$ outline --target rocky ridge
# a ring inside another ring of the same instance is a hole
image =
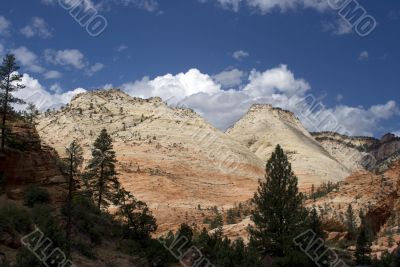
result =
[[[69,105],[54,113],[44,115],[40,118],[37,128],[42,140],[62,154],[65,148],[73,139],[77,139],[84,148],[85,158],[90,158],[90,146],[103,128],[107,129],[114,141],[114,149],[117,153],[119,178],[124,187],[135,194],[138,198],[147,202],[157,217],[161,230],[179,225],[184,217],[196,216],[198,206],[205,207],[231,207],[233,203],[250,199],[257,187],[257,182],[264,172],[263,162],[247,148],[210,125],[201,117],[189,109],[171,108],[159,98],[143,99],[131,97],[118,90],[107,90],[81,94],[74,97]]]
[[[330,181],[335,182],[340,181],[349,175],[351,170],[342,164],[320,145],[303,126],[299,120],[293,113],[267,105],[253,105],[244,117],[237,122],[233,127],[227,130],[227,134],[233,138],[236,139],[246,146],[262,160],[265,162],[270,156],[274,150],[276,145],[279,143],[288,154],[294,171],[299,178],[299,186],[302,188],[310,188],[313,184],[317,186],[322,183]]]

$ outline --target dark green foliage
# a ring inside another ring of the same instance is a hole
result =
[[[117,174],[115,169],[116,159],[115,153],[113,150],[112,139],[105,129],[103,129],[93,145],[92,154],[92,158],[89,162],[84,177],[85,184],[89,193],[96,201],[98,209],[106,209],[111,203],[115,202],[116,192],[117,188],[119,188],[119,183],[116,176]]]
[[[250,244],[258,252],[261,257],[270,256],[274,258],[274,262],[280,266],[306,266],[309,261],[306,255],[294,244],[293,239],[307,229],[308,214],[307,210],[303,207],[303,195],[298,192],[297,179],[292,170],[286,155],[279,145],[278,145],[266,165],[266,181],[260,181],[258,192],[254,195],[253,202],[255,207],[251,218],[255,225],[254,227],[249,227],[250,239]]]
[[[319,198],[323,197],[335,190],[338,190],[340,187],[340,183],[326,182],[328,183],[324,183],[317,188],[313,185],[312,186],[310,194],[308,197],[308,199],[313,199],[314,201]]]
[[[151,212],[145,203],[141,201],[136,200],[133,195],[122,188],[119,188],[117,196],[117,202],[115,203],[119,205],[116,215],[121,219],[126,238],[141,239],[149,239],[151,234],[157,230],[156,219],[152,216]]]
[[[122,231],[119,223],[115,221],[111,215],[102,212],[98,210],[94,202],[88,197],[84,194],[80,193],[76,193],[73,198],[72,205],[72,210],[71,212],[73,224],[73,228],[82,235],[86,235],[93,244],[97,245],[102,243],[102,239],[113,238],[122,236]],[[64,215],[67,214],[66,206],[65,205],[62,211]]]
[[[8,204],[1,207],[0,208],[0,225],[4,227],[7,227],[20,234],[25,234],[31,231],[33,226],[32,223],[31,217],[28,211],[22,208],[20,208],[13,204]]]
[[[325,238],[325,234],[322,228],[322,224],[315,207],[314,205],[310,212],[309,217],[309,229],[310,229],[316,234],[317,238]]]
[[[64,160],[66,166],[65,166],[68,171],[68,192],[66,200],[66,231],[67,249],[66,253],[68,258],[70,254],[72,238],[71,239],[72,223],[72,213],[71,215],[72,207],[72,203],[73,195],[76,190],[76,186],[78,182],[78,177],[80,173],[79,171],[81,166],[83,162],[83,154],[81,146],[74,140],[66,150],[67,156]]]
[[[235,214],[236,215],[233,209],[229,209],[227,212],[227,224],[235,224],[236,222],[236,218]]]
[[[31,125],[36,125],[36,120],[40,114],[39,111],[33,103],[28,103],[28,104],[26,111],[26,115],[25,116],[27,120],[28,120]]]
[[[5,142],[7,133],[6,128],[7,115],[13,112],[13,104],[23,104],[24,101],[15,97],[12,93],[16,91],[25,87],[25,86],[20,83],[22,80],[22,75],[16,74],[19,68],[16,64],[16,59],[14,55],[10,54],[6,55],[0,68],[0,113],[2,114],[1,129],[1,151],[4,151],[5,146]]]
[[[24,193],[24,204],[29,207],[33,207],[36,204],[44,204],[50,202],[50,195],[46,189],[41,188],[37,186],[29,186]]]
[[[214,229],[219,228],[223,226],[223,218],[221,214],[217,208],[215,206],[213,210],[214,212],[214,217],[210,222],[210,229]]]
[[[356,235],[356,221],[352,206],[350,203],[349,205],[346,212],[346,225],[348,233],[348,238],[351,240],[355,239]]]
[[[360,212],[361,225],[360,226],[359,232],[356,243],[356,250],[354,255],[356,260],[356,264],[359,265],[370,265],[371,263],[370,252],[371,254],[371,246],[370,235],[369,237],[365,216]]]

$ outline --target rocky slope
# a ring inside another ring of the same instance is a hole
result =
[[[133,98],[118,90],[109,90],[81,94],[75,97],[68,106],[57,112],[45,115],[40,118],[37,128],[42,140],[62,154],[65,148],[73,139],[77,139],[83,146],[86,158],[90,158],[90,146],[101,130],[105,127],[114,139],[114,149],[117,153],[119,178],[123,186],[148,203],[159,221],[161,230],[173,227],[181,223],[184,217],[197,212],[196,207],[230,206],[237,202],[246,200],[252,196],[257,187],[257,180],[264,175],[264,167],[262,161],[243,145],[213,127],[197,114],[188,109],[172,108],[168,106],[158,98],[145,99]]]
[[[331,155],[317,142],[303,126],[293,113],[267,105],[253,105],[245,116],[240,120],[231,128],[227,130],[227,134],[233,138],[239,141],[246,146],[265,162],[270,156],[277,144],[280,144],[288,154],[294,171],[299,178],[299,186],[303,188],[309,188],[313,184],[318,185],[324,182],[332,181],[333,182],[342,180],[350,174],[350,170]]]
[[[320,132],[318,133],[312,133],[312,135],[321,145],[327,151],[336,159],[348,168],[352,172],[356,171],[363,170],[365,162],[363,160],[367,160],[367,151],[368,147],[379,141],[375,138],[367,137],[351,137],[332,132]]]

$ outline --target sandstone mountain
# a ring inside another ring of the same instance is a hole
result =
[[[167,229],[180,224],[184,217],[196,216],[198,207],[230,207],[233,203],[250,199],[257,187],[257,182],[264,172],[263,162],[246,147],[209,124],[201,117],[189,109],[173,108],[162,102],[160,98],[143,99],[133,98],[118,90],[108,90],[81,94],[76,96],[68,106],[54,113],[48,113],[40,118],[37,128],[43,141],[54,148],[62,155],[65,148],[73,139],[77,139],[83,146],[86,158],[90,158],[90,146],[103,128],[107,129],[113,138],[119,164],[118,168],[119,178],[124,187],[148,203],[159,221],[160,229]]]
[[[299,178],[299,186],[303,189],[329,181],[334,182],[341,181],[349,175],[352,169],[342,163],[322,147],[311,135],[304,127],[299,120],[293,113],[267,105],[253,105],[244,117],[237,122],[233,127],[227,130],[227,134],[249,148],[253,152],[264,162],[269,158],[277,144],[280,144],[288,154],[294,171]]]
[[[319,132],[317,133],[312,133],[312,135],[321,145],[327,151],[336,159],[344,165],[351,171],[356,171],[363,170],[368,164],[368,160],[372,160],[368,156],[368,148],[379,141],[377,139],[370,137],[351,137],[332,132]]]

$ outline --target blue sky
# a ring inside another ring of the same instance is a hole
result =
[[[0,54],[11,52],[17,55],[27,88],[21,96],[43,108],[64,104],[77,92],[99,88],[119,87],[132,95],[147,97],[159,95],[172,103],[178,102],[193,108],[219,128],[224,129],[228,127],[243,114],[252,103],[264,102],[290,109],[289,101],[311,94],[325,105],[324,113],[332,113],[347,133],[355,135],[363,134],[379,136],[388,131],[400,131],[399,110],[398,106],[400,77],[400,2],[395,0],[380,2],[372,0],[359,1],[361,5],[377,22],[377,28],[365,37],[358,35],[353,27],[333,9],[329,5],[328,0],[115,0],[82,0],[81,6],[94,8],[108,23],[106,30],[96,37],[91,36],[56,0],[38,0],[32,1],[15,0],[3,2],[0,14]],[[329,130],[330,125],[310,125],[304,122],[310,130]]]

